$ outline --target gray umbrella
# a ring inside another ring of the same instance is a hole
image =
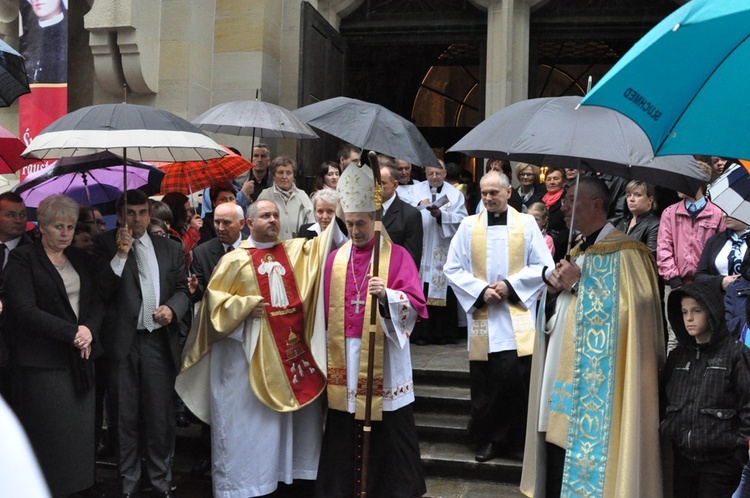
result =
[[[391,111],[379,105],[344,97],[336,97],[302,107],[292,112],[308,125],[321,130],[358,147],[389,155],[422,167],[439,164],[437,158],[427,142],[414,124]]]
[[[513,104],[492,115],[450,148],[449,152],[461,152],[474,157],[497,158],[525,162],[541,166],[579,168],[640,180],[693,195],[707,178],[692,156],[664,156],[655,158],[648,138],[638,125],[618,112],[601,107],[579,106],[581,97],[534,98]]]
[[[224,103],[211,108],[192,121],[200,130],[239,136],[250,136],[280,138],[313,139],[318,137],[313,130],[290,111],[277,105],[257,100],[236,101]]]

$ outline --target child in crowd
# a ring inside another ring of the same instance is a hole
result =
[[[662,420],[660,429],[662,436],[672,444],[674,455],[673,478],[674,496],[716,498],[731,497],[739,483],[743,467],[748,458],[748,438],[750,434],[750,350],[730,336],[725,322],[722,295],[706,282],[698,282],[673,290],[669,297],[667,307],[669,319],[679,345],[669,354],[661,379]]]
[[[527,214],[534,216],[535,219],[544,237],[545,241],[554,259],[555,247],[553,238],[547,233],[547,229],[549,217],[548,210],[543,202],[535,202],[528,206],[527,210]]]

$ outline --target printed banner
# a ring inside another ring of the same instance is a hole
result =
[[[20,53],[24,56],[26,68],[30,83],[31,93],[23,96],[19,100],[19,136],[28,145],[35,136],[52,122],[67,113],[68,41],[68,21],[67,0],[48,0],[41,2],[19,0],[20,22]],[[27,175],[43,169],[53,162],[48,161],[27,165],[19,172],[20,180],[24,179]]]

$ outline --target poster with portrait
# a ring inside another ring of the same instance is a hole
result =
[[[19,98],[19,136],[27,144],[43,129],[52,122],[67,113],[68,45],[68,0],[19,0],[19,30],[20,52],[23,56],[32,92]],[[43,162],[26,166],[19,174],[21,181],[29,174],[47,167]]]

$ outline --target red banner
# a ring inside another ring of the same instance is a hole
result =
[[[28,145],[37,134],[52,122],[67,113],[68,39],[68,16],[66,0],[48,0],[44,2],[30,2],[26,0],[19,0],[20,20],[20,53],[24,56],[27,73],[31,84],[31,93],[23,96],[19,100],[19,136]],[[20,180],[24,179],[27,175],[45,168],[51,161],[27,165],[19,172]]]
[[[308,345],[305,339],[304,320],[302,309],[302,302],[298,292],[294,276],[285,251],[283,244],[277,244],[269,249],[248,249],[255,268],[260,293],[268,304],[266,315],[290,386],[301,406],[305,405],[320,394],[326,382],[323,372],[319,370]]]

